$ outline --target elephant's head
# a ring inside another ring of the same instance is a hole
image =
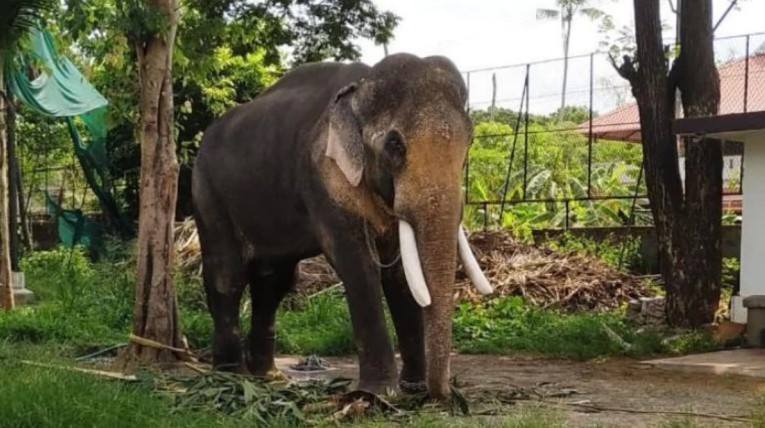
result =
[[[484,293],[492,291],[472,253],[460,225],[462,213],[462,172],[472,135],[472,125],[464,108],[467,92],[463,79],[454,64],[444,57],[419,58],[405,53],[387,57],[370,69],[364,78],[340,90],[332,102],[329,113],[329,125],[326,155],[333,158],[352,186],[367,186],[382,198],[398,219],[400,245],[403,265],[409,287],[415,300],[424,308],[425,337],[427,361],[427,388],[432,397],[443,399],[449,396],[449,367],[456,259],[459,254],[473,283]]]

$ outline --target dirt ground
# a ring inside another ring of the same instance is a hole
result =
[[[485,410],[479,403],[487,403],[485,408],[492,408],[489,401],[495,398],[509,398],[531,392],[535,399],[521,399],[514,405],[501,405],[501,411],[508,415],[520,406],[537,406],[552,408],[566,419],[566,426],[579,427],[606,426],[629,427],[646,427],[667,426],[668,421],[693,422],[692,426],[727,427],[750,426],[748,423],[708,418],[696,418],[647,413],[629,413],[621,410],[689,412],[744,417],[750,417],[756,409],[757,397],[765,393],[765,379],[737,376],[715,375],[673,372],[646,367],[633,360],[613,360],[589,362],[574,362],[521,357],[454,355],[452,362],[452,374],[457,376],[461,391],[470,401],[473,409]],[[356,378],[358,374],[354,357],[325,358],[331,370],[309,376]],[[282,357],[277,362],[278,367],[292,377],[306,376],[289,368],[299,360],[292,357]],[[571,406],[576,403],[610,409],[594,411],[581,406]],[[538,400],[544,395],[544,404]]]

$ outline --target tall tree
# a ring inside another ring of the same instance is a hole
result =
[[[585,16],[592,20],[596,20],[607,16],[601,9],[595,7],[587,6],[592,0],[556,0],[558,9],[537,9],[537,19],[544,20],[559,19],[561,26],[561,38],[563,45],[564,65],[562,83],[561,104],[560,109],[562,110],[566,105],[566,97],[569,61],[569,52],[572,26],[574,18],[577,14]]]
[[[190,216],[190,186],[191,169],[201,134],[215,117],[236,104],[249,101],[279,76],[285,67],[309,61],[329,59],[354,60],[359,58],[360,52],[355,40],[366,38],[382,43],[389,41],[398,18],[390,12],[379,10],[371,0],[274,0],[255,2],[247,0],[188,0],[182,2],[174,53],[175,76],[173,80],[177,142],[180,169],[177,216]],[[118,192],[132,218],[137,217],[138,174],[124,171],[136,171],[141,159],[131,134],[138,121],[134,97],[137,79],[135,49],[125,49],[126,23],[130,22],[115,6],[116,0],[66,0],[67,6],[59,24],[76,43],[90,72],[89,79],[110,101],[110,118],[115,127],[110,130],[109,151],[114,177],[126,177]]]
[[[8,165],[10,161],[7,156],[6,104],[10,103],[10,98],[6,92],[4,73],[10,61],[12,61],[22,38],[35,24],[45,10],[53,4],[52,0],[4,0],[0,5],[0,308],[10,309],[14,307],[13,288],[11,282],[11,268],[10,251]]]
[[[684,192],[679,169],[677,141],[672,132],[672,122],[675,117],[676,92],[679,88],[686,117],[710,116],[717,113],[720,99],[719,77],[714,61],[711,0],[695,0],[692,7],[682,7],[679,11],[681,29],[679,55],[670,68],[668,56],[670,49],[663,45],[659,0],[634,0],[634,6],[637,50],[634,58],[626,54],[618,70],[620,75],[629,81],[638,103],[645,159],[647,187],[659,240],[662,276],[666,285],[667,299],[667,319],[672,326],[697,327],[713,320],[720,296],[722,187],[722,151],[720,141],[690,139],[686,141],[686,179]]]
[[[173,50],[178,22],[178,0],[142,0],[126,6],[129,14],[139,15],[143,25],[128,34],[128,39],[137,54],[139,89],[139,108],[140,122],[138,130],[138,137],[141,148],[140,199],[136,293],[133,324],[133,335],[175,348],[182,346],[177,304],[172,281],[174,246],[173,229],[177,192],[178,164],[176,156],[174,131],[172,75]],[[134,341],[131,347],[132,354],[146,362],[160,362],[176,360],[176,356],[170,350],[144,346]]]

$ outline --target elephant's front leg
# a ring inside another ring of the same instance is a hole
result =
[[[425,351],[423,336],[423,317],[421,307],[417,304],[407,286],[402,266],[399,262],[394,265],[382,271],[382,281],[386,299],[395,328],[400,353],[403,365],[399,379],[399,384],[402,390],[417,392],[425,390],[425,372],[426,368]],[[387,252],[389,257],[384,260],[390,260],[396,257],[395,252]]]
[[[343,282],[345,289],[353,328],[354,340],[359,360],[359,382],[358,389],[376,393],[384,393],[388,388],[395,389],[397,378],[393,349],[386,327],[382,303],[381,281],[379,269],[373,260],[365,240],[361,221],[356,219],[342,219],[334,218],[332,227],[322,227],[322,238],[325,254]]]

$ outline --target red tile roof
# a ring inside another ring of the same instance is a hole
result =
[[[632,102],[593,119],[593,135],[600,139],[641,142],[639,116],[637,104]],[[719,114],[744,113],[744,97],[746,81],[746,58],[742,58],[720,65],[718,69],[720,75],[721,93],[721,98]],[[749,71],[747,105],[747,111],[765,111],[765,53],[759,53],[749,57]],[[578,132],[589,133],[589,121],[577,126]]]

